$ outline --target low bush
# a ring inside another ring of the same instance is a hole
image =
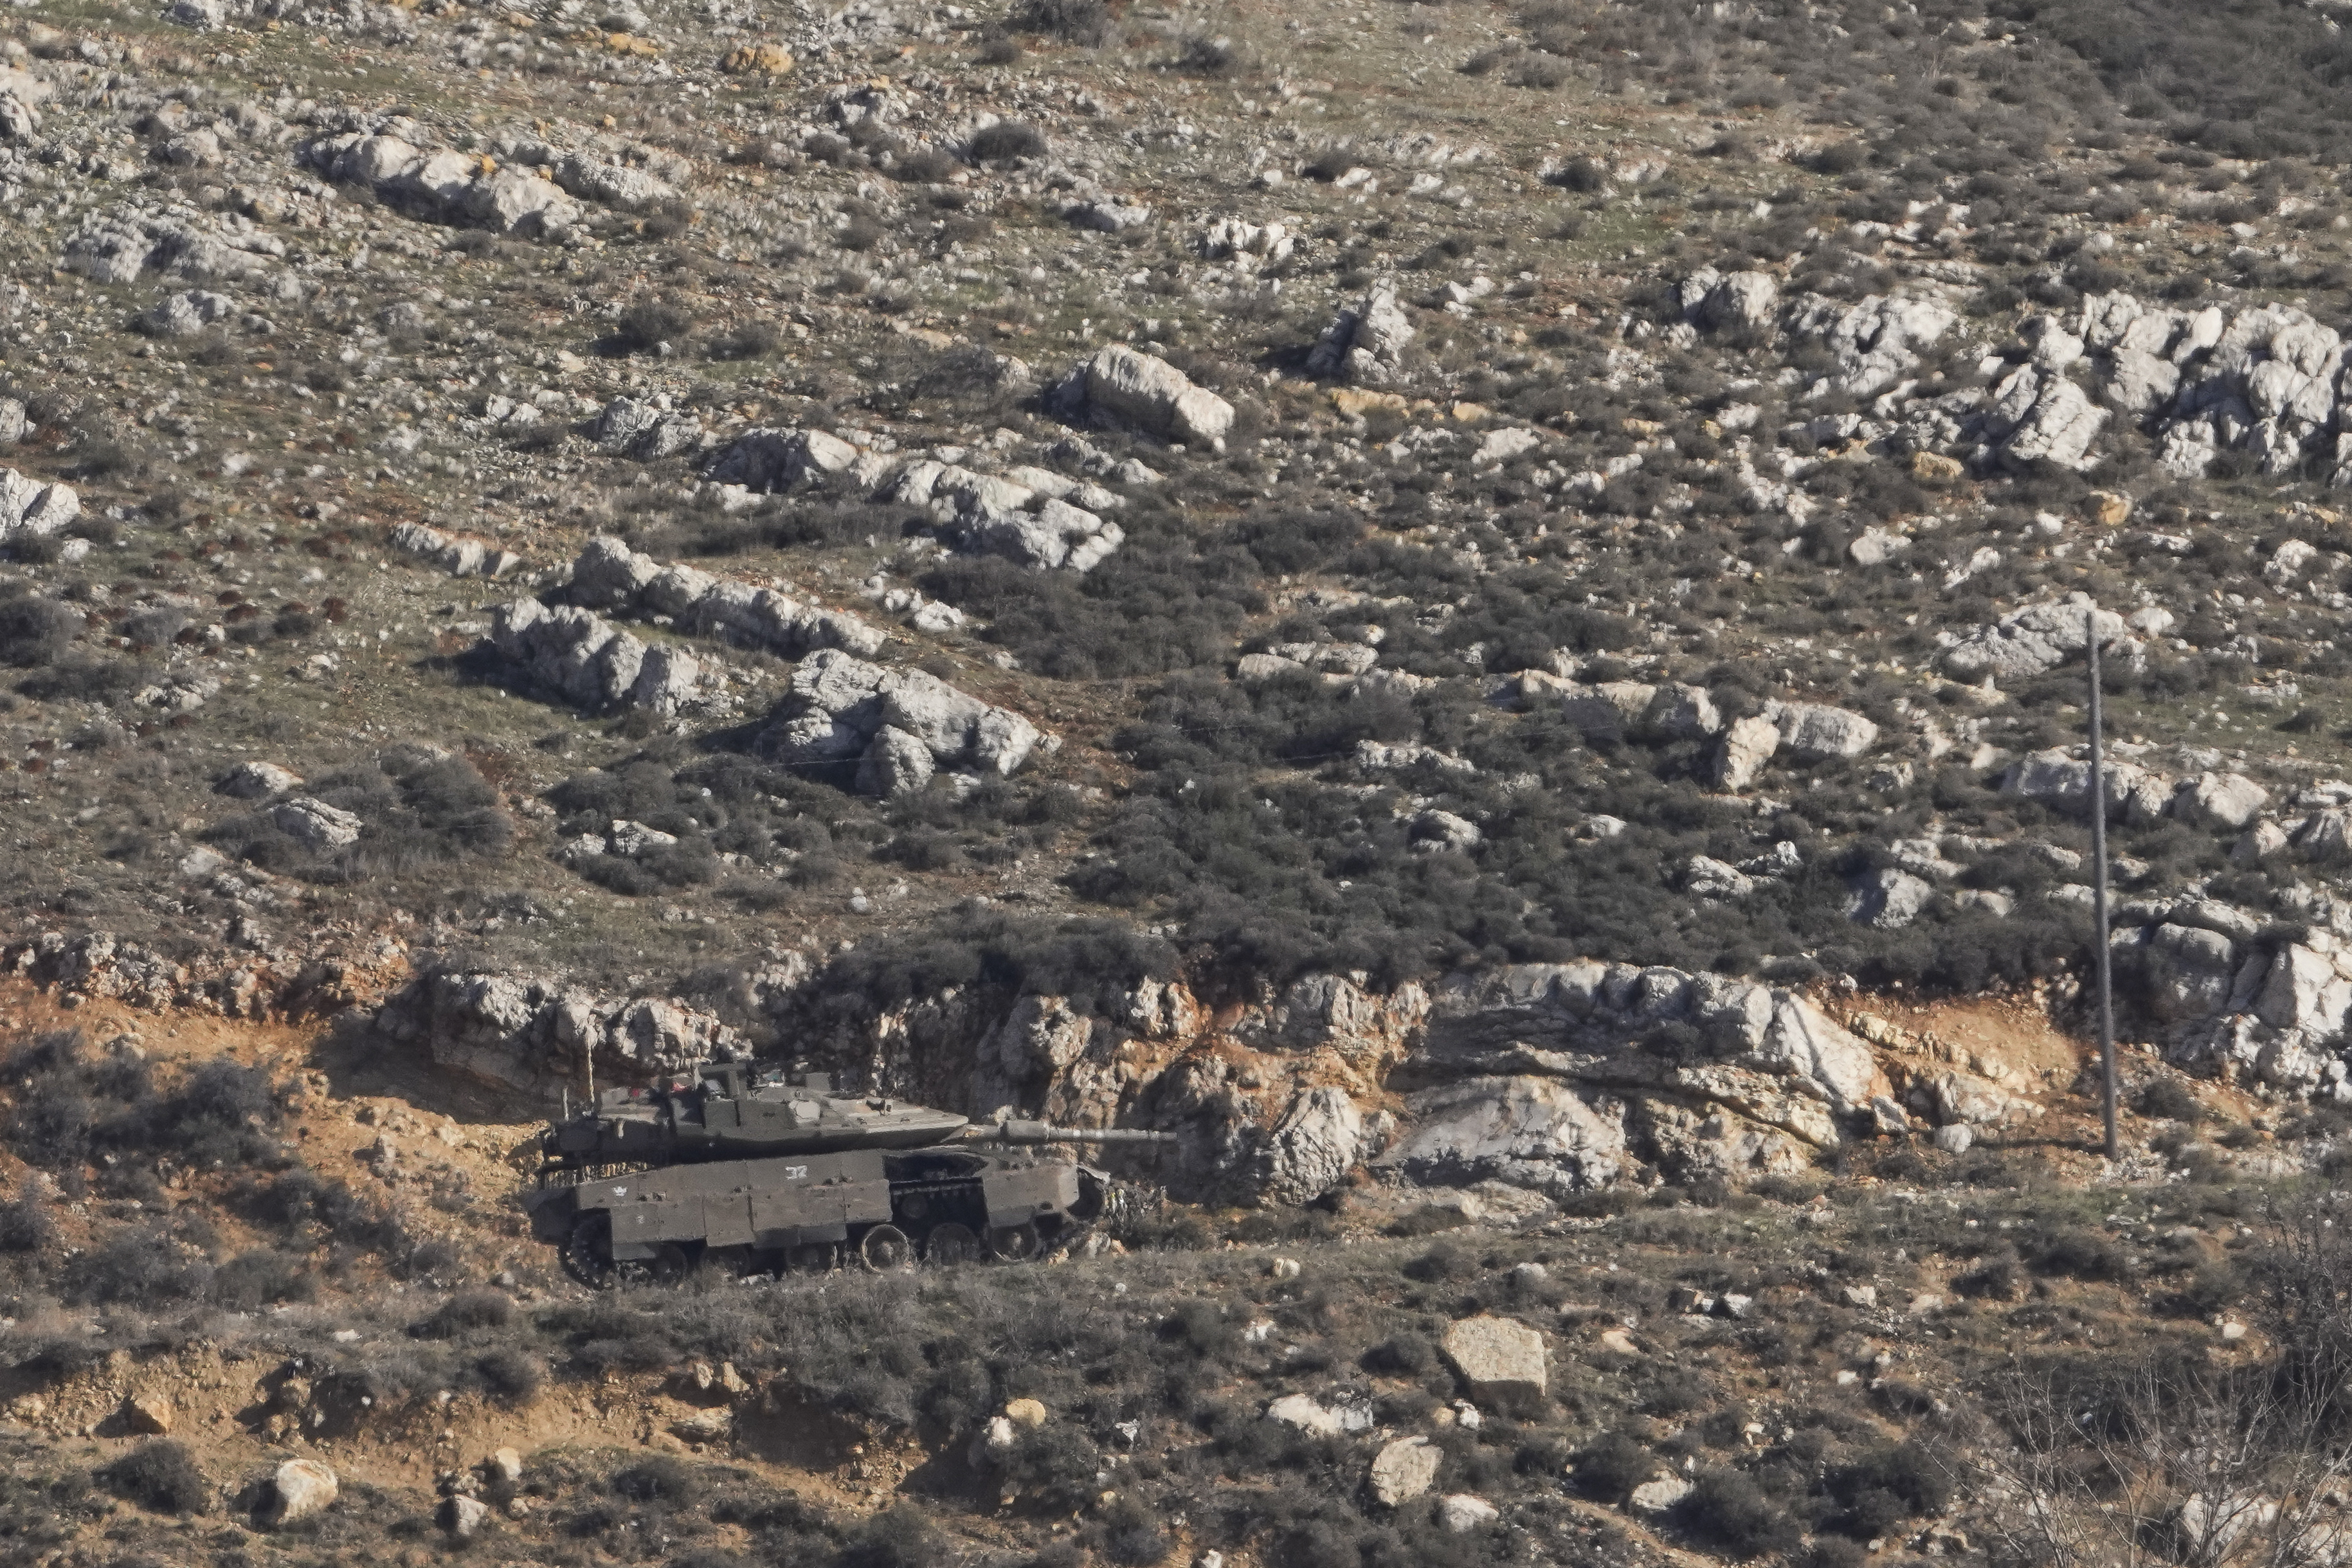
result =
[[[502,1291],[486,1290],[463,1292],[450,1297],[428,1316],[410,1327],[410,1334],[420,1339],[443,1340],[457,1338],[476,1331],[504,1328],[515,1320],[515,1306],[512,1299]]]
[[[1033,126],[1020,121],[1001,120],[973,133],[967,145],[968,153],[974,162],[985,163],[1043,157],[1047,150],[1045,137]]]
[[[206,1479],[187,1448],[178,1441],[163,1438],[142,1444],[97,1472],[97,1479],[107,1490],[152,1511],[184,1515],[205,1511],[209,1499]]]
[[[1621,1431],[1608,1431],[1600,1436],[1574,1455],[1573,1482],[1579,1490],[1597,1500],[1621,1504],[1634,1488],[1653,1479],[1662,1468],[1658,1459],[1633,1437]]]
[[[1796,1520],[1748,1477],[1734,1469],[1717,1468],[1703,1470],[1676,1511],[1677,1521],[1695,1537],[1738,1560],[1788,1550],[1795,1545],[1801,1532]]]
[[[625,353],[653,352],[665,343],[678,345],[692,329],[693,319],[680,306],[657,297],[640,297],[623,309],[615,321],[612,339],[616,347]]]
[[[20,668],[37,668],[52,664],[85,629],[84,616],[71,607],[40,596],[19,592],[0,601],[0,664]]]
[[[1010,26],[1017,31],[1044,36],[1064,42],[1092,47],[1108,42],[1113,27],[1113,15],[1107,0],[1021,0],[1010,17]]]

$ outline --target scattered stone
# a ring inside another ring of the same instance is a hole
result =
[[[1483,1316],[1456,1321],[1449,1327],[1443,1340],[1443,1353],[1476,1399],[1486,1400],[1541,1396],[1547,1389],[1548,1375],[1545,1342],[1539,1330],[1506,1319]]]
[[[1371,1492],[1381,1504],[1392,1508],[1426,1493],[1433,1486],[1443,1460],[1443,1452],[1423,1436],[1402,1437],[1384,1446],[1371,1462],[1369,1478]]]
[[[139,317],[136,325],[145,334],[164,339],[194,336],[206,328],[233,315],[236,309],[233,301],[222,295],[198,290],[190,290],[168,296]]]
[[[283,1461],[272,1475],[268,1495],[261,1511],[262,1521],[273,1528],[281,1528],[317,1517],[336,1502],[339,1493],[338,1478],[330,1467],[316,1459],[296,1458]]]
[[[1398,300],[1396,287],[1388,279],[1374,283],[1358,306],[1342,310],[1309,352],[1308,373],[1322,379],[1340,379],[1361,387],[1387,387],[1401,377],[1404,365],[1404,352],[1416,332]]]
[[[652,618],[664,617],[683,631],[718,635],[736,643],[793,658],[815,649],[837,648],[867,657],[881,651],[887,634],[853,614],[813,605],[771,588],[760,588],[681,565],[666,566],[612,537],[592,538],[573,565],[568,592],[573,602],[589,610]]]
[[[389,548],[427,561],[457,577],[499,578],[520,565],[520,558],[478,539],[455,538],[425,525],[412,522],[396,526],[386,538]]]
[[[1043,1427],[1048,1419],[1048,1412],[1042,1401],[1030,1397],[1023,1397],[1009,1401],[1003,1407],[1003,1416],[1018,1427],[1033,1430]]]
[[[2043,674],[2082,652],[2094,614],[2103,651],[2126,638],[2126,629],[2123,617],[2106,611],[2094,611],[2088,596],[2077,593],[2062,601],[2029,605],[1948,642],[1941,656],[1945,670],[1957,678],[1971,681],[1990,677],[2002,682],[2013,682]]]
[[[1952,1123],[1935,1129],[1931,1136],[1934,1145],[1943,1153],[1956,1155],[1965,1154],[1973,1146],[1974,1130],[1968,1123]]]
[[[1496,1523],[1500,1516],[1496,1507],[1484,1499],[1470,1494],[1453,1494],[1441,1499],[1438,1508],[1438,1518],[1442,1527],[1449,1533],[1465,1534]]]
[[[1073,378],[1088,408],[1174,441],[1202,446],[1219,444],[1234,424],[1234,410],[1224,399],[1196,386],[1167,361],[1120,345],[1103,348],[1076,370]]]
[[[782,47],[770,43],[739,45],[726,52],[720,58],[719,68],[729,74],[751,74],[779,76],[791,73],[796,65],[793,57]]]
[[[1746,789],[1780,744],[1781,729],[1772,719],[1759,716],[1735,720],[1727,727],[1713,757],[1710,770],[1712,781],[1720,789],[1735,791]]]
[[[686,649],[671,644],[649,646],[591,612],[572,606],[551,608],[534,598],[501,604],[494,613],[488,643],[525,683],[589,712],[635,707],[665,717],[713,707],[722,701],[722,679]]]
[[[2270,802],[2269,791],[2241,774],[2204,772],[2187,781],[2172,800],[2172,814],[2188,824],[2221,831],[2243,830]]]
[[[1632,1511],[1647,1518],[1655,1518],[1669,1513],[1687,1498],[1694,1489],[1694,1482],[1679,1477],[1663,1474],[1633,1488],[1629,1495],[1628,1505]]]
[[[58,531],[81,514],[78,494],[68,486],[30,479],[12,469],[0,468],[0,545],[17,536],[47,537]]]
[[[170,1432],[174,1425],[175,1413],[171,1401],[160,1393],[149,1391],[127,1396],[121,1408],[121,1418],[130,1431],[144,1435],[163,1435]]]
[[[305,779],[290,770],[276,764],[259,761],[247,761],[230,770],[215,786],[216,792],[237,799],[260,800],[281,795],[301,785]]]
[[[446,1532],[458,1542],[470,1542],[488,1526],[494,1517],[488,1506],[473,1497],[458,1494],[445,1499],[439,1510],[439,1522]]]
[[[884,728],[894,728],[928,750],[935,764],[1005,776],[1018,769],[1042,737],[1034,726],[1019,715],[983,704],[921,670],[889,670],[828,648],[813,654],[796,669],[778,716],[755,742],[756,748],[780,760],[802,765],[856,761],[863,769]],[[877,758],[867,778],[880,783],[911,779],[917,769],[902,741],[879,742],[891,756]]]
[[[357,841],[365,825],[356,814],[310,797],[296,797],[273,807],[268,817],[274,826],[316,853],[346,847]]]
[[[1899,929],[1911,924],[1932,900],[1935,893],[1933,883],[1897,867],[1885,867],[1865,876],[1846,907],[1850,920],[1879,929]]]
[[[1270,1404],[1265,1413],[1267,1418],[1316,1437],[1337,1437],[1346,1430],[1340,1416],[1302,1393],[1279,1397]]]

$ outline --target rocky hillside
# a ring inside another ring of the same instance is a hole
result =
[[[2327,17],[2280,9],[2242,39],[2152,14],[2131,24],[2211,68],[2155,78],[2113,56],[2104,14],[1727,12],[1688,28],[1640,6],[1125,13],[1074,0],[995,14],[866,6],[832,15],[404,9],[21,17],[9,37],[4,512],[5,761],[18,807],[9,965],[42,987],[253,1018],[329,1016],[532,1103],[720,1051],[802,1054],[891,1092],[1183,1129],[1191,1196],[1309,1197],[1359,1169],[1402,1170],[1433,1093],[1513,1121],[1525,1078],[1574,1103],[1564,1148],[1509,1162],[1538,1191],[1701,1167],[1734,1174],[1999,1103],[1841,1070],[1854,993],[2036,998],[2074,1022],[2089,934],[2083,646],[2102,643],[2116,762],[2108,788],[2126,1031],[2191,1070],[2325,1098],[2343,1082],[2341,661],[2343,253]],[[1664,1130],[1666,1103],[1719,1132]]]
[[[259,1456],[362,1441],[320,1553],[425,1552],[451,1531],[548,1562],[679,1556],[913,1568],[945,1550],[1139,1568],[1181,1552],[1275,1568],[1712,1552],[1851,1568],[1863,1548],[2035,1555],[2002,1498],[1993,1351],[2155,1335],[2147,1366],[2321,1366],[2304,1188],[2338,1170],[2352,997],[2352,232],[2343,19],[2326,4],[2197,11],[2137,0],[1325,3],[701,4],[39,0],[0,28],[0,773],[16,875],[0,882],[6,1343],[24,1464],[0,1531],[40,1559],[278,1561],[280,1547],[153,1524],[184,1500],[289,1524]],[[1068,1339],[1042,1288],[940,1277],[707,1288],[688,1313],[581,1295],[513,1210],[526,1133],[566,1097],[719,1055],[802,1061],[873,1095],[1177,1136],[1110,1163],[1154,1197],[1064,1265],[1127,1331]],[[2092,958],[2107,942],[2126,1051],[2127,1158],[2082,1164]],[[116,1407],[149,1386],[209,1424],[108,1482],[154,1420]],[[2111,768],[2095,800],[2083,747],[2089,646],[2100,650]],[[2293,1557],[2326,1484],[2264,1472]],[[851,1365],[809,1349],[810,1291],[874,1354]],[[1295,1472],[1274,1513],[1211,1517],[1211,1496]],[[2094,811],[2116,884],[2111,932],[2090,915]],[[1559,1396],[1566,1343],[1618,1383]]]

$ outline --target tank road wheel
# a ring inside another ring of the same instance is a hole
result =
[[[859,1244],[859,1255],[866,1268],[874,1272],[894,1271],[905,1268],[913,1259],[913,1247],[905,1234],[894,1226],[883,1223],[866,1232]]]
[[[948,1222],[933,1228],[925,1239],[925,1260],[929,1264],[940,1266],[965,1263],[976,1260],[982,1256],[982,1245],[979,1238],[972,1230],[959,1223]]]
[[[611,1254],[611,1218],[607,1212],[592,1212],[577,1220],[569,1234],[562,1251],[563,1268],[579,1282],[593,1290],[608,1290],[615,1283],[617,1271]]]
[[[830,1244],[805,1244],[791,1249],[789,1256],[791,1270],[796,1273],[824,1274],[830,1271],[835,1265],[836,1248]]]
[[[1034,1260],[1042,1249],[1040,1234],[1034,1221],[996,1228],[990,1236],[990,1253],[999,1261],[1013,1262]]]
[[[692,1270],[692,1264],[683,1249],[677,1243],[663,1243],[648,1264],[648,1273],[653,1282],[665,1287],[674,1287],[681,1283]]]

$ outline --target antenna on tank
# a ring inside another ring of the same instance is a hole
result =
[[[2088,676],[2089,784],[2095,873],[2094,934],[2098,995],[2097,1013],[2101,1055],[2105,1157],[2111,1161],[2119,1158],[2116,1067],[2113,1021],[2109,936],[2108,866],[2105,842],[2106,804],[2104,785],[2102,699],[2097,610],[2095,603],[2086,609],[2085,637]]]

